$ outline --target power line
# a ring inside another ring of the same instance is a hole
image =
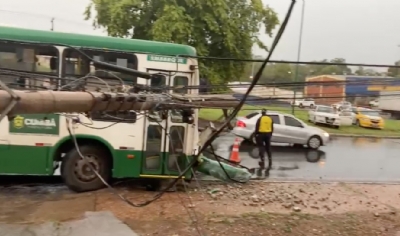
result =
[[[327,66],[331,65],[342,66],[348,66],[367,67],[377,67],[396,68],[400,68],[400,65],[392,65],[376,64],[354,63],[343,63],[329,62],[307,61],[299,61],[277,60],[270,60],[269,63],[273,63],[280,64],[278,63],[287,64],[294,64],[315,65],[323,65]],[[246,62],[263,62],[263,59],[249,59],[227,58],[218,57],[200,56],[196,56],[178,55],[181,57],[200,59],[211,60],[227,61]]]

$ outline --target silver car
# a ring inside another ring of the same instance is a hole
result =
[[[267,114],[269,116],[273,119],[274,123],[274,132],[271,141],[277,143],[284,143],[297,145],[306,145],[312,149],[317,149],[321,146],[326,145],[329,141],[329,134],[323,130],[316,127],[310,126],[305,123],[292,115],[279,113],[278,112],[268,111]],[[233,130],[234,134],[252,142],[256,144],[255,140],[254,133],[257,120],[261,116],[261,112],[257,111],[246,116],[237,118],[236,125]]]
[[[338,111],[347,110],[351,109],[352,108],[352,104],[350,102],[344,101],[339,102],[334,104],[332,104],[332,107],[338,110]]]

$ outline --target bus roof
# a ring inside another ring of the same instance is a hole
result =
[[[196,51],[193,47],[186,45],[167,43],[155,41],[132,39],[117,38],[113,37],[85,35],[79,34],[48,31],[36,30],[11,27],[0,26],[0,39],[13,41],[34,42],[57,44],[64,44],[79,47],[93,48],[135,52],[159,54],[160,55],[168,55],[175,56],[179,55],[186,56],[196,56]]]

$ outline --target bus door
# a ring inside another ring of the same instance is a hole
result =
[[[182,117],[180,111],[176,110],[162,112],[152,111],[147,114],[145,129],[146,131],[144,146],[144,154],[141,177],[147,177],[158,176],[171,177],[178,176],[181,170],[185,168],[187,162],[187,158],[184,154],[187,148],[186,142],[187,130],[188,124],[182,122]],[[149,73],[158,75],[151,79],[148,84],[155,89],[165,93],[168,86],[179,87],[175,89],[168,90],[169,93],[175,92],[186,93],[187,89],[183,86],[191,85],[191,73],[178,72],[174,71],[161,71],[149,70]]]

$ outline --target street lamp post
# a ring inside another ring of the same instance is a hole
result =
[[[302,38],[304,21],[305,5],[305,0],[303,0],[301,15],[300,29],[298,45],[297,60],[298,63],[300,61],[302,42]],[[294,78],[294,82],[297,82],[298,79],[299,65],[297,62],[296,66]],[[293,104],[295,104],[296,96],[296,86],[293,91]],[[292,107],[292,112],[293,116],[295,112],[295,108],[293,105]]]

